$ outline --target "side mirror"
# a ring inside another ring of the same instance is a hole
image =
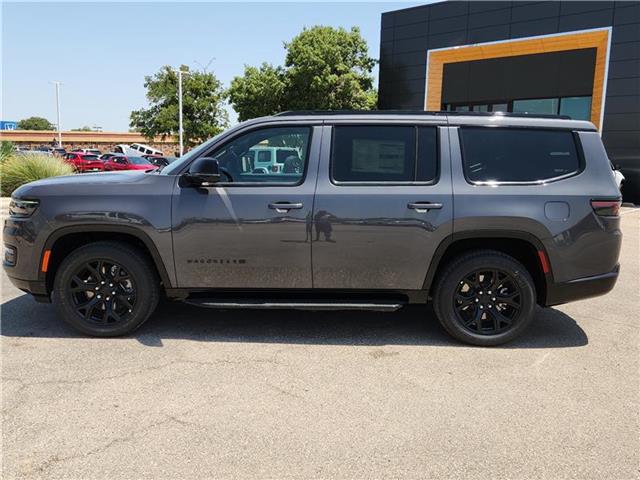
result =
[[[217,160],[209,157],[202,157],[194,161],[189,170],[189,172],[184,175],[186,180],[192,185],[200,187],[208,187],[220,181],[219,165]]]

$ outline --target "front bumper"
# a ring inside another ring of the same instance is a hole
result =
[[[50,303],[51,299],[46,287],[46,281],[33,281],[20,279],[9,275],[10,271],[6,267],[5,270],[9,279],[14,286],[24,292],[32,295],[37,302]]]
[[[546,306],[552,306],[567,303],[573,301],[589,298],[606,294],[613,289],[618,277],[620,267],[619,264],[610,272],[603,274],[571,280],[566,282],[550,284],[547,289]]]

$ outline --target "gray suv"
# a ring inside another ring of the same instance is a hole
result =
[[[608,292],[616,283],[621,236],[618,213],[621,197],[598,132],[590,122],[527,115],[408,112],[288,112],[245,122],[217,136],[160,171],[101,173],[52,178],[24,185],[14,192],[4,231],[4,268],[14,284],[41,301],[54,301],[61,317],[83,333],[99,336],[123,335],[134,330],[150,317],[162,296],[212,308],[369,309],[387,311],[431,301],[439,321],[452,336],[467,343],[489,346],[516,338],[533,320],[536,305],[551,306]],[[256,152],[267,147],[283,152],[277,168],[256,167]]]

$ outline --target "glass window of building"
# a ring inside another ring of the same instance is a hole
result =
[[[518,100],[513,100],[513,112],[520,113],[547,114],[557,115],[558,110],[559,98],[548,98],[546,99]]]
[[[560,115],[569,115],[572,119],[581,120],[590,120],[591,116],[591,97],[566,97],[561,99],[560,104]]]

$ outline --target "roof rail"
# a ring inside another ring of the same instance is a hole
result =
[[[316,115],[320,116],[339,115],[410,115],[465,116],[471,116],[490,117],[497,116],[512,117],[535,118],[562,119],[571,119],[571,117],[566,115],[540,114],[533,113],[493,112],[466,112],[434,111],[412,110],[301,110],[299,111],[286,111],[275,114],[274,116],[311,116]]]

